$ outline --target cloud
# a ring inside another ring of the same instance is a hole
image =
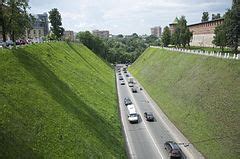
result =
[[[122,33],[125,34],[130,34],[135,32],[139,34],[150,34],[150,27],[159,25],[163,27],[167,25],[172,22],[175,18],[177,16],[185,15],[189,23],[193,23],[201,21],[202,11],[209,11],[211,16],[212,13],[219,13],[223,14],[231,5],[231,0],[159,0],[50,0],[42,0],[40,1],[36,0],[30,0],[31,11],[35,13],[47,12],[53,8],[58,8],[61,13],[63,21],[63,26],[69,30],[73,30],[77,32],[82,30],[105,29],[110,30],[111,33],[116,34]]]

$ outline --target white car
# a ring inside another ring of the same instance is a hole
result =
[[[133,87],[135,85],[133,83],[129,83],[128,85],[129,87]]]
[[[120,84],[122,85],[126,85],[125,84],[124,80],[121,80]]]

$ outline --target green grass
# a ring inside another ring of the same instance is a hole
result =
[[[68,44],[61,41],[56,43],[47,43],[29,46],[14,50],[0,50],[0,153],[0,158],[94,158],[126,158],[123,138],[118,114],[114,72],[109,66],[83,45],[77,44]]]
[[[170,119],[184,134],[203,154],[206,158],[213,159],[218,159],[222,158],[226,159],[239,158],[240,152],[240,94],[240,61],[221,59],[212,57],[186,54],[173,52],[161,49],[148,48],[131,67],[130,70],[133,74],[143,85],[153,98],[167,115]]]

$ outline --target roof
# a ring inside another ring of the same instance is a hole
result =
[[[213,20],[210,21],[197,23],[188,25],[188,27],[198,25],[212,23],[213,22],[220,21],[224,20],[224,18],[221,18]]]

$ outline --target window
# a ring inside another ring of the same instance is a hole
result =
[[[39,30],[39,35],[41,35],[41,30]]]
[[[36,34],[36,30],[33,30],[33,33]]]

